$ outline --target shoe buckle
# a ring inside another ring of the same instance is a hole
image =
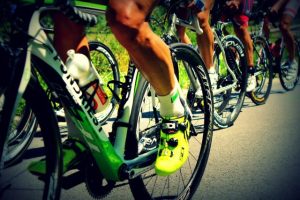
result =
[[[161,124],[161,129],[164,133],[171,134],[175,133],[179,130],[178,129],[182,131],[185,131],[187,127],[186,124],[187,123],[179,123],[176,121],[171,121],[167,122]]]
[[[162,125],[161,130],[165,133],[169,134],[176,133],[178,130],[178,122],[176,121],[171,121],[173,122],[168,122],[162,123],[161,127]]]

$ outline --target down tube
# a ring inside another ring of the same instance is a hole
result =
[[[35,38],[32,42],[33,46],[32,53],[44,62],[49,64],[39,67],[42,71],[44,70],[49,72],[51,68],[55,73],[56,78],[58,78],[63,81],[64,92],[63,96],[68,96],[69,105],[75,105],[67,108],[72,113],[77,113],[77,115],[72,115],[72,122],[74,123],[76,132],[83,136],[83,141],[89,148],[100,170],[106,179],[115,181],[119,180],[119,170],[123,163],[123,158],[117,155],[112,145],[101,126],[94,115],[91,112],[92,108],[90,104],[88,104],[86,99],[84,98],[81,90],[68,71],[64,63],[62,62],[50,41],[45,33],[42,29],[39,23],[40,12],[36,11],[33,16],[31,22],[29,32],[30,35]],[[51,81],[49,76],[44,79],[49,81],[49,85],[55,85]]]

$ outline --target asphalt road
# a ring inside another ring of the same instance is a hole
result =
[[[215,131],[211,153],[206,170],[199,189],[196,194],[194,199],[296,199],[300,199],[300,104],[300,89],[299,85],[292,92],[285,92],[280,85],[278,79],[274,79],[274,83],[271,94],[266,104],[261,106],[255,106],[250,99],[246,98],[245,105],[241,113],[233,127],[219,131]]]
[[[278,79],[274,79],[274,83],[271,94],[266,104],[261,106],[254,105],[249,98],[246,98],[242,112],[232,127],[226,129],[214,131],[214,134],[211,151],[205,173],[198,189],[193,198],[193,199],[216,200],[227,200],[280,199],[300,199],[300,108],[300,85],[297,86],[294,91],[287,92],[281,87]],[[21,175],[25,174],[22,180],[16,188],[12,188],[10,196],[4,197],[0,195],[0,199],[27,199],[32,200],[39,191],[31,182],[26,180],[26,170],[22,169],[11,179],[16,179]],[[89,195],[83,183],[69,189],[62,189],[61,200],[87,200],[92,199]],[[128,186],[125,182],[117,184],[117,187],[104,199],[123,199],[121,200],[134,199]],[[17,193],[27,187],[30,188],[28,196],[17,197]]]
[[[215,131],[209,160],[201,183],[193,199],[217,200],[246,199],[300,199],[300,86],[298,85],[294,91],[286,92],[281,86],[278,79],[274,79],[274,83],[271,94],[266,104],[261,106],[254,105],[249,98],[246,98],[242,112],[233,126],[229,128]],[[69,190],[62,190],[62,199],[66,200],[70,199],[74,200],[79,199],[90,199],[83,184]],[[125,182],[115,189],[106,199],[132,199],[131,193]]]

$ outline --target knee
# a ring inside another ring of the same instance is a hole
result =
[[[112,30],[113,32],[119,36],[119,39],[123,39],[127,40],[135,37],[140,29],[145,20],[145,16],[140,12],[139,13],[138,5],[131,3],[130,3],[126,5],[123,3],[117,0],[118,1],[110,1],[112,2],[107,10],[106,14],[106,18],[108,25]]]
[[[209,14],[206,13],[208,12],[200,12],[200,14],[199,12],[197,16],[199,23],[200,27],[205,30],[210,28],[209,19]]]

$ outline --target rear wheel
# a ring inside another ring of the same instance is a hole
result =
[[[257,105],[259,105],[264,104],[267,100],[271,91],[272,85],[273,75],[273,71],[272,58],[269,51],[268,44],[265,40],[265,39],[259,36],[257,36],[253,38],[254,53],[254,58],[255,76],[257,85],[255,89],[251,92],[250,91],[249,96],[253,102]]]
[[[188,107],[191,112],[191,137],[189,140],[190,149],[188,159],[184,165],[175,173],[165,177],[157,176],[154,169],[151,170],[144,174],[133,179],[129,180],[130,187],[134,197],[138,199],[187,199],[191,198],[198,187],[206,166],[209,154],[212,139],[213,119],[213,115],[212,94],[206,69],[202,60],[194,49],[186,45],[180,44],[173,44],[171,47],[174,57],[174,65],[177,69],[179,82],[182,90],[182,97],[186,102]],[[159,107],[158,100],[155,95],[154,91],[146,81],[142,79],[137,90],[133,109],[131,117],[132,131],[130,131],[128,141],[136,141],[135,144],[131,144],[127,146],[128,153],[131,158],[150,151],[157,148],[159,138],[160,126]],[[197,99],[194,94],[199,86],[202,88],[202,99]]]

